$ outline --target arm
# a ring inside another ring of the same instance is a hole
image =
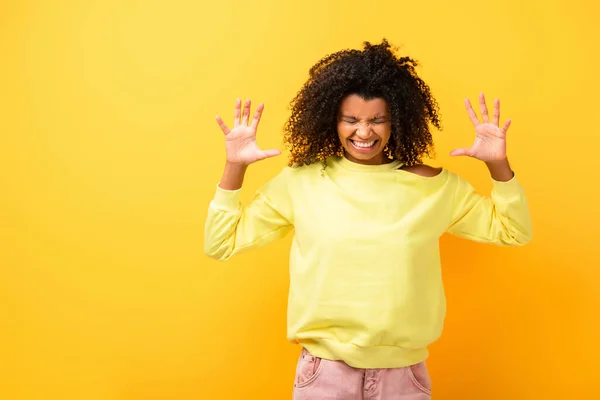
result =
[[[261,247],[272,241],[282,238],[293,228],[292,221],[292,208],[287,188],[289,172],[288,167],[258,190],[251,201],[244,208],[240,202],[240,189],[228,190],[221,187],[222,183],[217,186],[215,195],[209,207],[205,228],[204,251],[209,257],[219,260],[226,260],[238,253],[255,248]]]
[[[500,104],[497,98],[494,103],[494,111],[493,120],[490,124],[484,95],[480,94],[479,99],[483,122],[480,123],[469,101],[465,101],[466,108],[470,118],[475,127],[477,136],[472,147],[453,150],[450,155],[457,156],[465,155],[484,161],[489,171],[493,184],[493,189],[490,197],[482,196],[476,193],[472,185],[455,175],[456,187],[451,219],[448,229],[449,233],[476,241],[508,246],[513,245],[524,245],[530,241],[533,235],[531,218],[524,190],[517,180],[511,168],[506,155],[506,133],[510,125],[510,119],[505,123],[502,129],[499,128]]]
[[[250,100],[246,101],[243,113],[241,116],[241,99],[236,100],[234,128],[230,130],[218,115],[217,122],[225,135],[226,153],[226,163],[222,178],[217,188],[213,199],[210,204],[205,229],[205,253],[214,259],[225,260],[240,251],[260,246],[285,235],[291,228],[291,206],[287,190],[287,169],[265,185],[256,193],[252,201],[244,209],[240,203],[240,192],[248,166],[254,162],[280,154],[279,150],[261,150],[256,143],[256,132],[264,107],[261,103],[258,107],[251,125],[248,125],[250,110]]]
[[[454,174],[456,188],[451,219],[447,232],[456,236],[479,242],[496,244],[503,246],[520,246],[529,242],[533,236],[531,218],[527,201],[523,188],[514,176],[505,182],[492,178],[493,188],[490,196],[483,196],[477,193],[472,185]]]

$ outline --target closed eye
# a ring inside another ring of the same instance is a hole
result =
[[[377,124],[381,124],[387,122],[387,120],[383,118],[380,118],[373,120],[372,123]]]
[[[388,121],[388,119],[384,117],[378,117],[369,121],[369,123],[374,124],[380,124],[384,123]],[[350,117],[342,117],[342,121],[346,123],[353,124],[357,123],[358,119]]]

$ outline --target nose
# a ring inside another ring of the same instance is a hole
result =
[[[362,126],[364,125],[360,124],[357,129],[356,134],[360,139],[366,139],[370,137],[370,128],[367,124],[367,126]]]

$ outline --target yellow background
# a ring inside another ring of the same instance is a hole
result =
[[[502,100],[502,121],[510,116],[509,157],[527,191],[535,224],[535,241],[523,248],[501,249],[444,236],[442,243],[443,268],[449,304],[444,336],[432,346],[429,364],[436,399],[588,399],[600,397],[600,331],[597,320],[600,301],[598,182],[600,133],[597,125],[599,82],[598,74],[599,5],[591,0],[535,1],[274,1],[67,1],[17,0],[0,4],[0,399],[12,400],[289,399],[298,349],[285,341],[289,238],[222,264],[208,259],[202,252],[205,213],[224,164],[223,138],[213,118],[218,111],[230,124],[236,96],[267,104],[259,131],[261,146],[282,148],[282,127],[288,115],[288,104],[307,77],[308,68],[325,54],[386,38],[423,64],[419,70],[440,103],[445,130],[435,133],[437,157],[430,162],[458,172],[486,194],[491,187],[485,167],[475,160],[449,158],[449,150],[471,144],[474,133],[463,107],[464,96],[475,100],[479,90]],[[284,156],[252,166],[245,182],[244,201],[286,163]]]

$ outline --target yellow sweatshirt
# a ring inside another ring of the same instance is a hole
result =
[[[356,368],[397,368],[421,362],[428,357],[427,347],[441,335],[446,308],[439,253],[439,238],[445,232],[476,241],[508,246],[525,244],[532,238],[532,225],[524,191],[515,178],[507,182],[494,181],[491,197],[479,195],[469,183],[444,168],[436,177],[424,177],[399,169],[401,162],[372,166],[353,163],[345,158],[329,158],[326,169],[320,164],[284,169],[257,192],[251,202],[244,207],[240,204],[239,191],[227,191],[218,187],[210,206],[205,228],[205,253],[216,259],[225,260],[237,253],[264,245],[294,230],[289,262],[290,284],[288,303],[288,340],[301,344],[312,354],[325,359],[342,360]]]

